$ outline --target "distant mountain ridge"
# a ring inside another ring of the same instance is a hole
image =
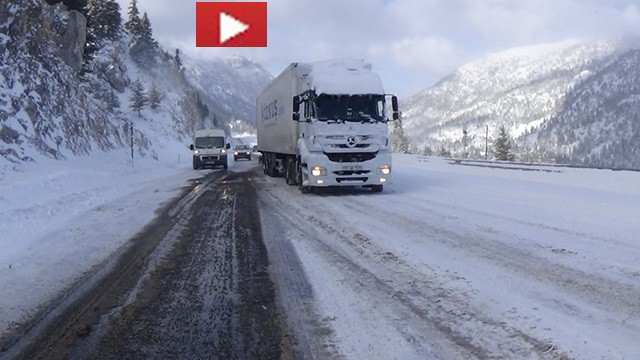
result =
[[[255,98],[274,77],[258,64],[242,56],[233,56],[225,59],[207,60],[197,60],[185,59],[186,76],[188,80],[202,95],[207,104],[215,111],[217,118],[239,120],[245,128],[253,128],[255,124]]]
[[[638,84],[640,58],[635,50],[628,50],[612,41],[590,42],[567,41],[559,43],[519,48],[488,55],[477,61],[465,65],[433,86],[409,98],[402,102],[405,130],[415,148],[447,148],[455,154],[462,152],[462,129],[466,128],[469,134],[469,148],[472,157],[484,157],[485,126],[489,127],[490,144],[495,137],[500,125],[505,125],[514,142],[514,150],[524,160],[537,160],[611,166],[640,166],[636,157],[614,149],[634,141],[631,137],[631,118],[637,114]],[[625,126],[627,130],[624,142],[618,141]],[[605,154],[609,157],[605,162],[602,158]],[[626,104],[624,110],[618,104]]]

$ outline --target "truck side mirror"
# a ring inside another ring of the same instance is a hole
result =
[[[230,143],[226,143],[226,144],[225,148],[228,149],[230,149]]]
[[[399,119],[398,104],[398,100],[396,96],[392,96],[392,106],[393,116],[392,114],[393,120],[397,120]]]
[[[298,96],[294,96],[293,99],[293,115],[292,117],[294,121],[299,121],[300,119],[300,113],[299,115],[300,107],[300,101]]]
[[[194,146],[192,143],[189,147],[189,148],[192,152],[194,150]]]

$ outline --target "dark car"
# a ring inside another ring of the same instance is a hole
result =
[[[234,153],[233,151],[234,157],[234,161],[236,161],[243,158],[249,160],[251,160],[251,150],[248,145],[236,145],[234,148]]]

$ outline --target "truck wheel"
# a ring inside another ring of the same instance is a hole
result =
[[[308,194],[312,191],[310,186],[303,186],[302,166],[300,160],[299,160],[295,162],[295,163],[297,171],[296,170],[297,183],[300,190],[302,194]]]
[[[295,161],[290,158],[288,158],[286,162],[285,173],[285,179],[287,184],[292,186],[297,184],[297,172],[296,161]]]
[[[276,175],[275,164],[275,154],[271,153],[268,153],[266,158],[267,170],[267,175],[271,177],[275,177],[277,174]]]
[[[197,158],[194,157],[193,160],[193,169],[196,170],[200,169],[200,163],[197,159]]]
[[[223,167],[226,171],[228,168],[228,164],[226,161],[223,165]]]
[[[375,185],[371,186],[371,188],[372,192],[376,193],[384,191],[383,190],[383,185]]]

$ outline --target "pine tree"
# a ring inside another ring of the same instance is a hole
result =
[[[394,130],[392,136],[392,151],[399,153],[409,153],[410,144],[408,139],[404,131],[402,121],[401,119],[395,121],[394,126]]]
[[[462,139],[462,143],[463,149],[461,154],[462,158],[466,158],[465,159],[469,157],[468,142],[468,132],[465,126],[462,131],[463,134]]]
[[[158,46],[157,42],[153,39],[151,23],[146,12],[140,23],[140,25],[138,37],[130,48],[130,53],[134,61],[145,67],[152,67],[155,63]]]
[[[148,99],[143,86],[142,82],[139,78],[132,83],[131,87],[132,93],[130,99],[130,105],[131,109],[138,112],[139,116],[141,116],[141,111],[147,103]]]
[[[141,32],[141,20],[139,15],[139,11],[137,7],[137,0],[131,0],[131,2],[128,11],[128,20],[124,25],[126,30],[130,32],[133,36],[139,36]]]
[[[155,40],[153,40],[152,31],[152,27],[150,21],[146,12],[145,12],[141,20],[141,28],[140,37],[143,39],[147,42],[151,43],[155,43]]]
[[[494,143],[493,153],[494,157],[498,160],[507,161],[513,161],[515,157],[511,152],[511,145],[504,125],[501,124],[498,137]]]
[[[118,38],[120,34],[120,30],[122,23],[122,19],[120,13],[120,5],[114,0],[89,0],[88,4],[87,21],[87,33],[91,35],[92,39],[98,43],[102,40],[107,39],[113,40]]]
[[[427,145],[428,146],[426,146],[420,150],[420,155],[426,156],[430,156],[433,155],[433,151],[431,147]]]
[[[108,93],[105,94],[105,96],[104,100],[107,105],[113,109],[119,108],[120,107],[120,103],[118,97],[115,93],[112,88],[111,88]]]
[[[151,88],[149,92],[148,102],[151,109],[157,109],[162,100],[162,95],[155,85],[155,83],[153,83]]]
[[[445,148],[443,144],[441,144],[439,149],[438,150],[438,155],[441,157],[451,157],[451,151]]]
[[[175,55],[174,59],[176,66],[177,69],[180,70],[182,69],[183,63],[180,54],[180,50],[178,49],[175,50]]]

